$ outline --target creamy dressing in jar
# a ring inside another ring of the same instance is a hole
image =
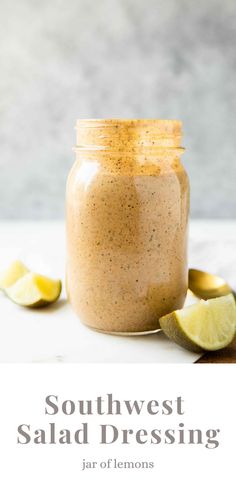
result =
[[[77,131],[76,161],[70,173],[67,184],[67,293],[72,306],[85,324],[106,332],[140,332],[158,328],[158,321],[161,316],[183,306],[187,290],[187,227],[189,207],[189,188],[188,179],[180,160],[183,149],[181,145],[181,122],[164,120],[78,120]]]

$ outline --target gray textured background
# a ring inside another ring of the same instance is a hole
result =
[[[236,10],[236,0],[108,0],[0,0],[0,177],[0,218],[61,218],[64,213],[64,193],[66,176],[73,161],[74,126],[76,118],[114,117],[133,118],[177,118],[183,120],[185,133],[184,143],[187,149],[184,160],[191,181],[192,197],[192,217],[236,217]]]

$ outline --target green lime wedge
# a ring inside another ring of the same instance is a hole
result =
[[[61,291],[62,285],[60,280],[54,280],[41,275],[30,272],[19,279],[16,283],[5,290],[6,295],[15,303],[19,305],[27,307],[34,308],[45,306],[50,304],[54,302],[59,298]]]
[[[185,308],[175,311],[160,318],[160,325],[164,333],[168,337],[179,345],[191,351],[196,352],[204,350],[212,351],[221,349],[229,345],[235,336],[236,328],[236,306],[233,294],[224,296],[208,300],[204,300]]]

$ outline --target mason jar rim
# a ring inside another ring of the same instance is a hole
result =
[[[182,122],[177,120],[133,119],[78,119],[76,126],[76,144],[79,149],[84,148],[90,148],[99,150],[130,151],[138,149],[142,149],[151,150],[156,148],[169,149],[171,148],[176,149],[181,147],[182,131]]]
[[[174,119],[116,119],[118,118],[112,119],[97,119],[94,118],[90,119],[76,119],[76,128],[81,127],[117,127],[121,126],[132,127],[154,127],[158,129],[163,132],[167,132],[182,133],[182,121]]]

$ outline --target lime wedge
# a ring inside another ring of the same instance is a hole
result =
[[[30,271],[28,269],[21,261],[17,260],[16,260],[4,271],[0,274],[0,290],[4,290],[14,284],[15,284],[16,281]]]
[[[204,300],[185,308],[173,312],[160,318],[160,325],[165,335],[181,346],[191,351],[196,352],[204,350],[208,350],[212,351],[221,349],[229,345],[235,336],[236,326],[236,306],[234,298],[232,294],[208,300]]]
[[[19,279],[15,284],[8,288],[5,292],[8,297],[15,303],[19,305],[27,307],[34,308],[45,306],[54,302],[59,298],[61,291],[61,280],[54,280],[35,273],[30,272]]]

